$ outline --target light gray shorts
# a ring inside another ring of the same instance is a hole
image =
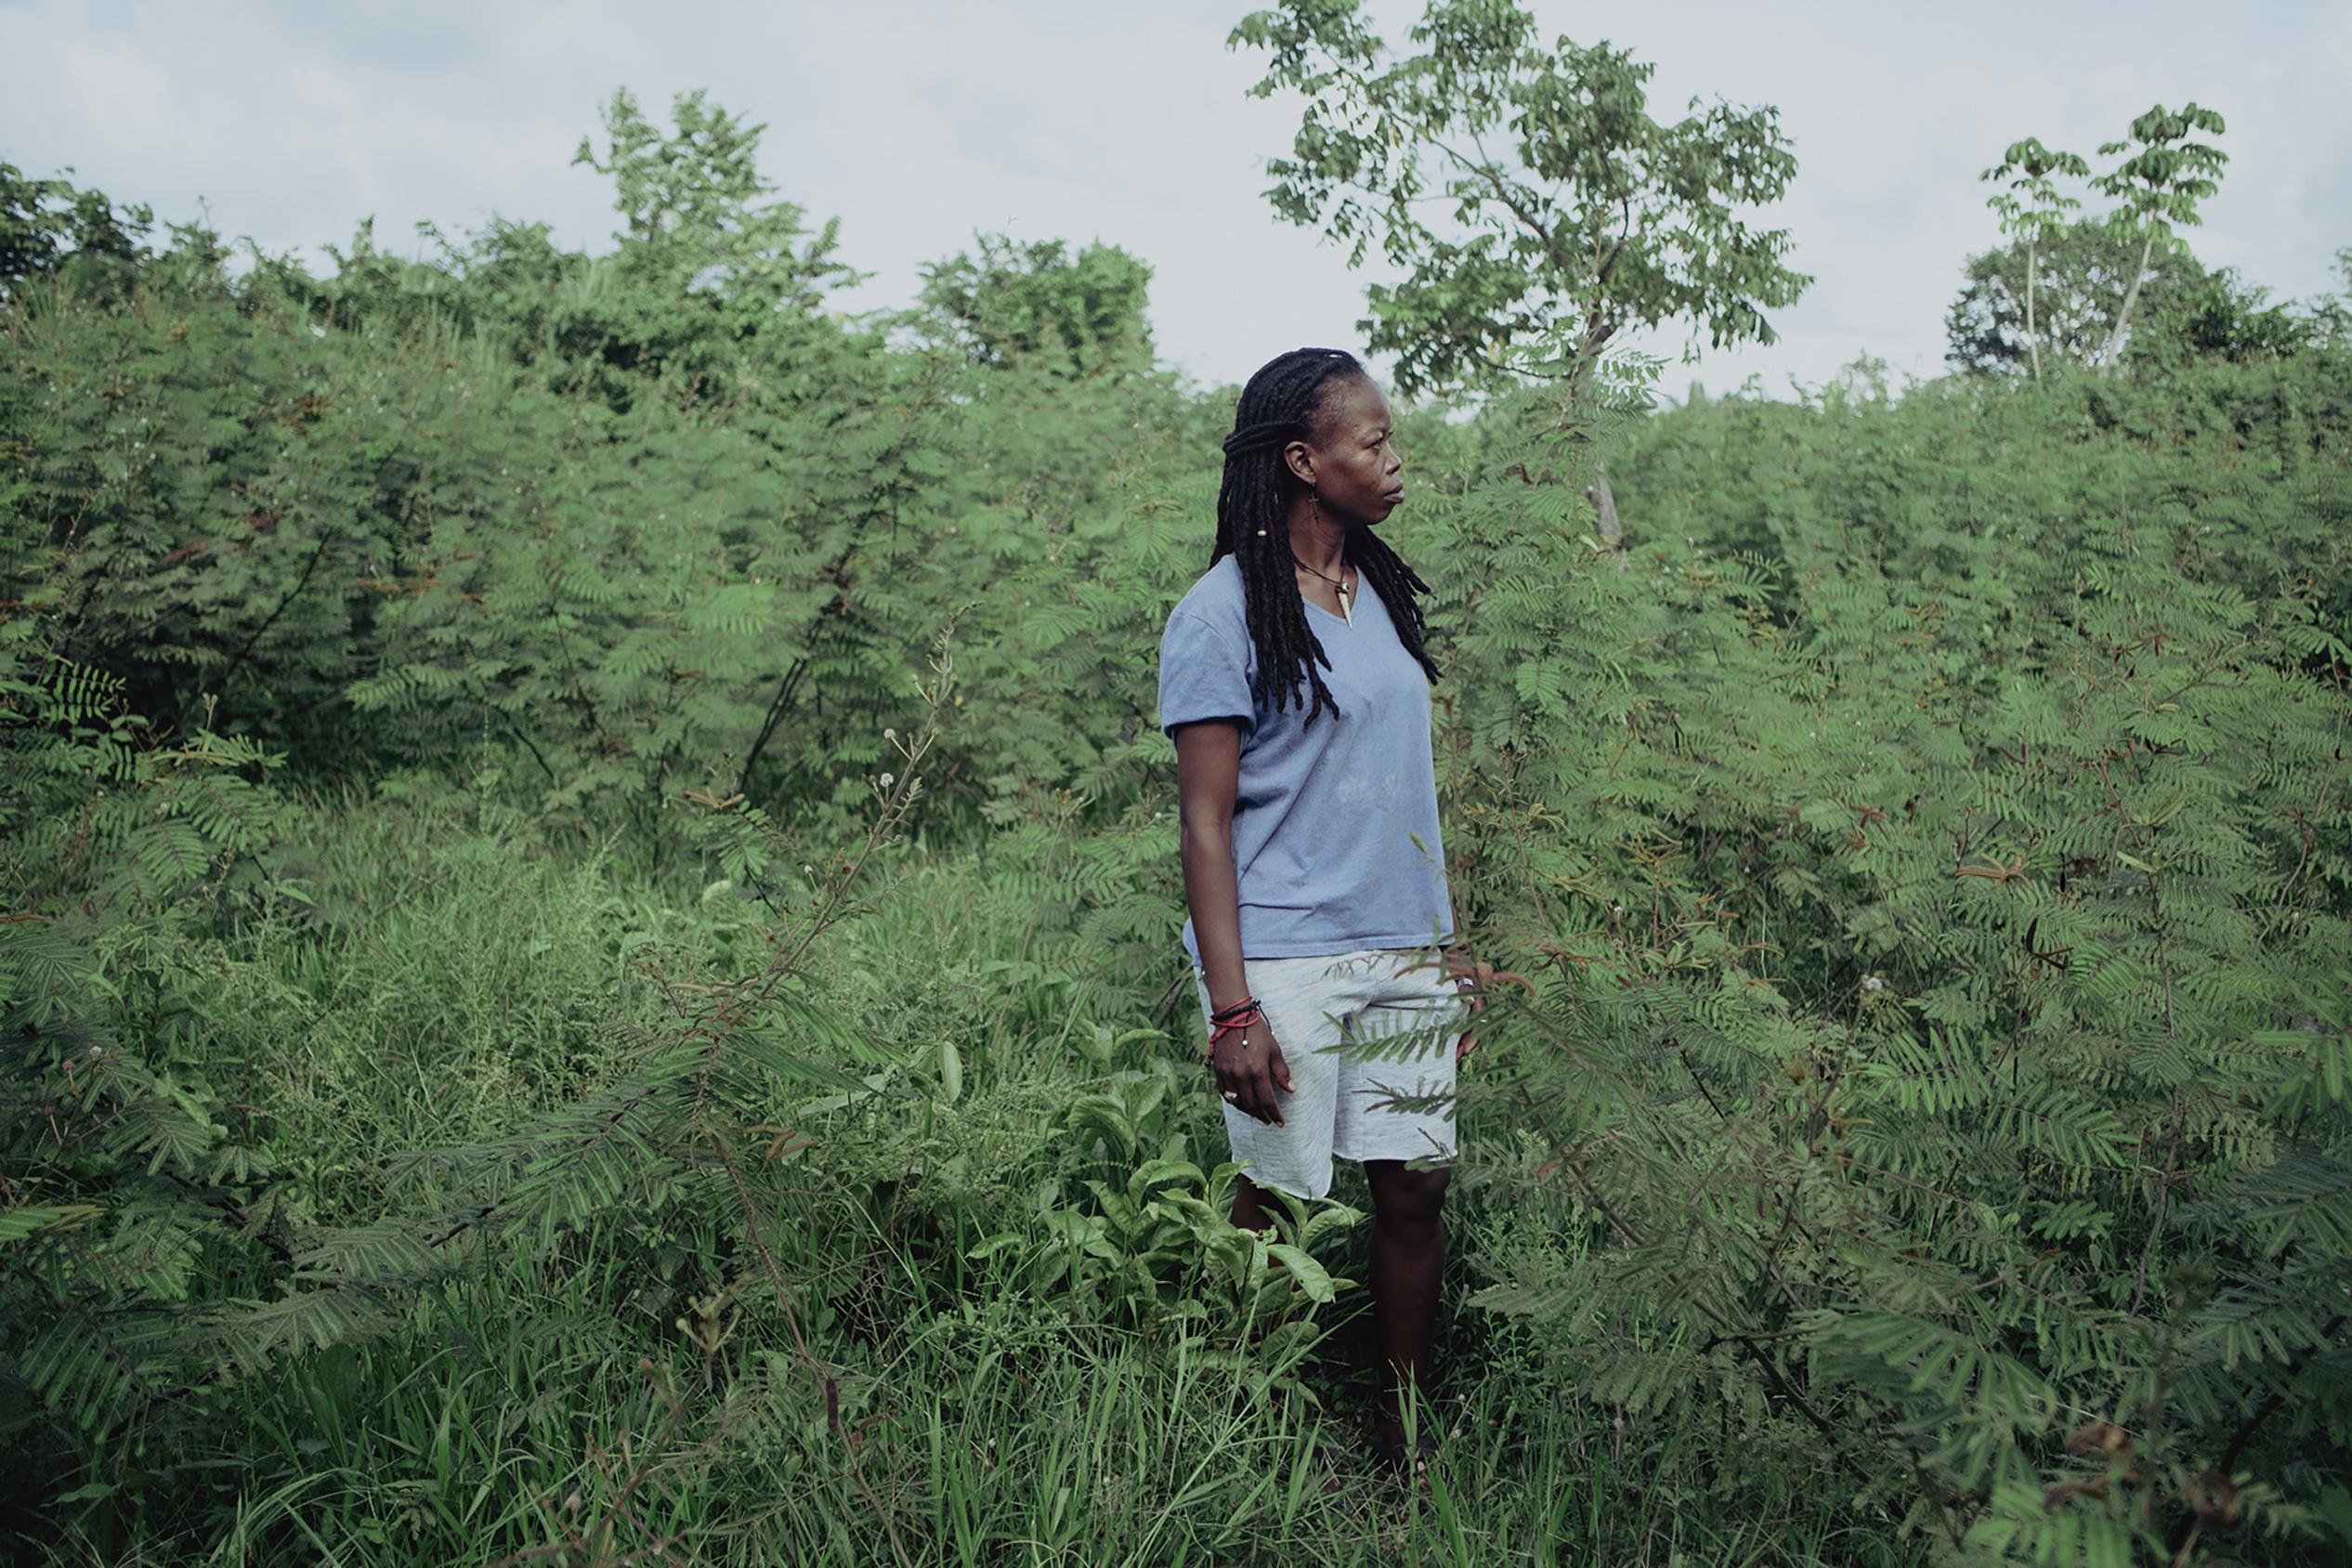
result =
[[[1441,959],[1425,947],[1296,958],[1245,960],[1246,981],[1261,1006],[1289,1070],[1293,1090],[1279,1098],[1286,1123],[1270,1126],[1225,1104],[1223,1113],[1233,1156],[1252,1182],[1312,1199],[1327,1196],[1333,1183],[1333,1156],[1354,1160],[1450,1160],[1457,1151],[1450,1101],[1457,1082],[1455,1052],[1469,1009]],[[1406,1110],[1386,1103],[1394,1097],[1445,1096],[1435,1109]],[[1194,969],[1205,1022],[1211,1006],[1204,973]]]

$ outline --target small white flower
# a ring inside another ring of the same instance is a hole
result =
[[[1862,983],[1862,990],[1866,994],[1873,994],[1883,989],[1886,983],[1881,975],[1874,973],[1865,977]]]
[[[881,787],[885,790],[889,789],[895,783],[895,775],[890,773],[883,773],[880,777],[879,782]]]
[[[885,741],[895,741],[896,738],[896,731],[892,727],[886,727],[882,733]]]

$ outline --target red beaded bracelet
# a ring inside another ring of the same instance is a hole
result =
[[[1219,1036],[1235,1029],[1244,1030],[1265,1022],[1261,1006],[1253,995],[1209,1014],[1211,1027],[1205,1050],[1212,1051]],[[1246,1034],[1244,1043],[1248,1043]]]

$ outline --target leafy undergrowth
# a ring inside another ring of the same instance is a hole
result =
[[[1370,1395],[1361,1174],[1261,1240],[1230,1227],[1221,1126],[1185,1049],[1153,1024],[1101,1008],[1140,982],[1021,918],[1036,902],[1025,878],[901,846],[870,902],[832,933],[816,994],[873,1050],[852,1087],[779,1091],[770,1105],[771,1229],[672,1209],[567,1230],[551,1248],[483,1247],[463,1266],[378,1286],[398,1314],[371,1334],[281,1356],[267,1375],[229,1379],[147,1418],[122,1449],[90,1452],[45,1525],[49,1561],[1915,1561],[1806,1480],[1802,1444],[1737,1444],[1592,1402],[1555,1377],[1525,1330],[1470,1307],[1482,1253],[1515,1245],[1512,1194],[1457,1182],[1439,1383],[1425,1416],[1444,1445],[1435,1477],[1418,1491],[1380,1479],[1363,1459],[1358,1430]],[[562,847],[493,790],[429,790],[411,782],[378,798],[290,806],[281,873],[305,888],[218,932],[149,933],[141,951],[113,954],[181,1013],[175,1051],[233,1091],[238,1131],[273,1172],[270,1200],[311,1224],[354,1226],[417,1206],[414,1150],[516,1137],[619,1074],[665,992],[761,948],[766,912],[710,865],[699,892],[606,850]],[[196,1263],[183,1284],[190,1303],[239,1290],[238,1258]]]

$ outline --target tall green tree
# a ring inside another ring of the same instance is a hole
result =
[[[1968,372],[2000,375],[2031,375],[2035,352],[2053,368],[2095,365],[2113,336],[2121,300],[2141,258],[2141,245],[2097,218],[2079,219],[1967,258],[1962,285],[1946,313],[1947,362]],[[2208,274],[2197,257],[2186,246],[2156,254],[2149,260],[2143,290],[2143,309],[2164,306],[2200,284]],[[2026,305],[2030,285],[2037,303],[2031,328]]]
[[[2042,377],[2035,316],[2038,253],[2041,242],[2065,222],[2065,213],[2081,206],[2079,200],[2058,192],[2052,176],[2088,176],[2088,165],[2078,154],[2047,149],[2036,138],[2030,137],[2010,144],[2000,163],[1982,172],[1981,179],[2008,181],[1988,203],[2000,218],[2002,233],[2022,235],[2027,259],[2025,303],[2027,346],[2035,381]]]
[[[146,240],[152,228],[152,211],[140,203],[119,207],[97,189],[78,189],[63,177],[32,178],[16,166],[0,161],[0,302],[11,298],[27,277],[60,273],[78,284],[112,288],[124,287],[149,255]]]
[[[2092,181],[2094,189],[2122,203],[2107,221],[2119,232],[2141,239],[2140,266],[2131,278],[2102,361],[2110,369],[2116,361],[2149,258],[2160,244],[2169,252],[2184,247],[2175,227],[2202,224],[2197,204],[2218,190],[2219,175],[2228,157],[2212,145],[2189,139],[2195,131],[2221,135],[2226,127],[2221,114],[2190,102],[2176,112],[2157,104],[2132,122],[2128,139],[2101,144],[2100,154],[2131,153],[2121,165]]]
[[[999,233],[976,236],[976,254],[966,252],[924,267],[921,302],[934,330],[960,346],[975,363],[990,366],[1026,365],[1071,377],[1149,367],[1154,351],[1144,313],[1152,268],[1116,245],[1094,242],[1074,252],[1061,240],[1019,242]]]
[[[1688,117],[1665,124],[1648,113],[1645,85],[1655,69],[1606,44],[1539,43],[1534,16],[1508,0],[1432,0],[1408,35],[1413,53],[1392,52],[1352,0],[1289,0],[1244,18],[1228,42],[1267,51],[1267,70],[1251,95],[1294,90],[1306,98],[1290,157],[1270,160],[1270,201],[1283,216],[1339,241],[1358,265],[1373,244],[1408,274],[1403,282],[1370,286],[1366,345],[1396,356],[1395,383],[1403,393],[1496,383],[1511,345],[1547,340],[1571,380],[1627,330],[1683,319],[1700,324],[1714,346],[1777,337],[1763,311],[1792,303],[1812,278],[1785,267],[1787,230],[1752,229],[1739,212],[1780,201],[1797,169],[1775,109],[1692,104]]]
[[[756,377],[797,357],[809,342],[837,335],[821,313],[828,292],[860,276],[837,257],[838,218],[811,229],[804,208],[790,202],[764,200],[777,189],[758,170],[756,150],[765,128],[710,104],[700,89],[674,96],[672,130],[655,124],[623,88],[604,106],[607,149],[600,157],[586,137],[572,159],[612,177],[622,228],[611,264],[622,287],[611,291],[604,359],[627,370],[681,371],[714,381]]]
[[[572,161],[611,177],[618,225],[610,250],[595,255],[558,246],[550,225],[495,216],[484,229],[455,239],[430,223],[417,226],[436,254],[415,260],[378,247],[372,220],[359,223],[347,248],[325,247],[337,265],[332,279],[282,278],[324,325],[398,332],[449,327],[487,343],[550,386],[592,392],[623,411],[665,379],[678,395],[707,400],[721,394],[804,399],[826,379],[817,367],[843,345],[844,331],[827,308],[832,291],[861,276],[837,256],[838,219],[813,226],[802,205],[771,199],[776,189],[757,166],[762,126],[712,103],[702,90],[675,95],[669,127],[657,124],[623,88],[601,105],[604,149],[584,136]]]

